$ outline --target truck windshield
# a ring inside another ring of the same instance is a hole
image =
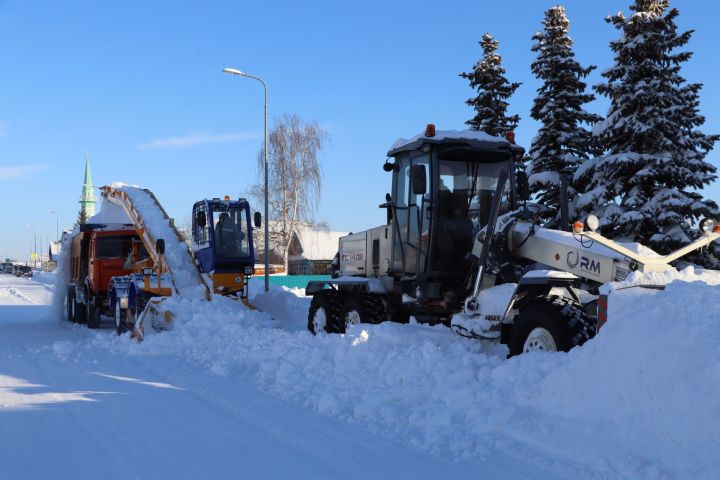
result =
[[[96,238],[96,246],[95,257],[104,258],[126,258],[131,250],[132,241],[133,237],[129,236],[104,236]]]
[[[221,206],[219,207],[213,207],[212,216],[212,223],[214,231],[215,243],[215,255],[219,258],[236,258],[249,256],[249,247],[246,208],[239,206]]]

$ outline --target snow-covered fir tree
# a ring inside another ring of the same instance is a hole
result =
[[[84,207],[81,207],[78,213],[78,216],[76,220],[75,225],[76,226],[82,225],[86,223],[88,218],[87,212]]]
[[[585,92],[586,84],[583,80],[596,66],[584,68],[575,60],[572,47],[573,43],[568,34],[569,21],[563,6],[556,6],[547,10],[543,22],[544,29],[533,36],[534,43],[531,49],[538,56],[531,66],[532,73],[543,82],[534,101],[530,117],[540,122],[541,126],[529,149],[530,161],[527,168],[532,193],[539,193],[538,199],[541,203],[560,209],[560,175],[572,176],[583,161],[599,153],[591,133],[583,124],[591,125],[601,120],[599,116],[586,111],[583,106],[595,98],[593,94]],[[572,184],[568,188],[571,220],[576,216],[572,208],[575,191]]]
[[[491,135],[502,136],[515,130],[520,120],[519,115],[507,115],[508,99],[521,84],[517,83],[510,83],[505,76],[505,70],[502,66],[502,57],[496,53],[499,44],[490,33],[485,33],[480,44],[483,50],[483,58],[473,66],[473,71],[466,73],[460,73],[461,77],[468,79],[472,89],[477,91],[477,96],[469,99],[465,102],[474,109],[476,113],[474,117],[465,123],[473,130],[483,131]]]
[[[680,74],[681,66],[692,56],[690,51],[676,51],[690,40],[693,31],[678,32],[675,21],[679,10],[670,7],[668,0],[636,0],[630,8],[634,13],[627,17],[620,13],[605,19],[621,32],[621,38],[609,44],[615,55],[615,65],[602,74],[606,81],[596,86],[597,92],[609,98],[610,106],[606,119],[595,126],[594,133],[606,150],[605,155],[587,161],[577,170],[575,178],[586,186],[576,206],[587,214],[593,212],[600,215],[602,232],[612,237],[645,243],[660,252],[667,252],[689,242],[698,235],[695,224],[700,217],[718,217],[718,205],[697,192],[716,178],[716,168],[704,159],[720,136],[703,134],[698,128],[706,120],[699,113],[699,84],[687,82]]]

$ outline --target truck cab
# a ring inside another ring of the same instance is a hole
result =
[[[464,277],[467,273],[465,257],[472,249],[474,237],[487,223],[500,172],[504,170],[508,175],[500,210],[501,214],[516,208],[514,173],[514,163],[523,150],[506,141],[479,132],[474,136],[465,132],[440,132],[440,135],[426,136],[396,143],[388,155],[396,160],[387,164],[386,170],[392,172],[392,202],[384,207],[391,210],[390,218],[394,217],[395,232],[393,243],[391,275],[399,277],[426,277],[433,278]]]
[[[68,310],[68,319],[80,323],[87,323],[89,328],[98,328],[102,314],[110,315],[108,293],[108,286],[112,277],[133,273],[127,261],[132,249],[133,242],[140,239],[131,225],[82,224],[80,228],[80,232],[72,238],[70,249],[70,279],[67,298]]]
[[[200,272],[211,278],[215,293],[239,295],[244,299],[247,295],[247,285],[246,278],[254,273],[255,257],[249,204],[245,199],[231,200],[226,196],[224,199],[217,198],[205,199],[195,203],[193,208],[192,249]],[[259,225],[259,216],[255,223]]]
[[[478,234],[487,224],[501,172],[506,181],[500,203],[500,214],[516,209],[519,203],[516,185],[515,166],[524,152],[522,148],[505,139],[471,131],[437,131],[433,128],[409,140],[399,139],[390,149],[384,170],[392,174],[392,189],[380,207],[387,210],[387,224],[340,239],[338,259],[340,277],[351,283],[348,277],[376,278],[382,285],[378,288],[388,292],[392,310],[409,312],[430,322],[445,321],[460,308],[470,289],[473,264],[469,257]],[[402,305],[401,299],[415,299]],[[340,289],[350,288],[337,284]]]
[[[114,276],[124,275],[130,272],[125,267],[126,260],[131,250],[133,241],[139,239],[133,230],[113,230],[109,231],[96,231],[91,234],[89,245],[89,267],[88,284],[91,290],[97,294],[107,295],[110,279]]]

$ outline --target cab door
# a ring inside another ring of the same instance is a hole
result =
[[[428,216],[430,184],[430,155],[422,153],[412,156],[408,156],[398,159],[398,168],[395,172],[393,194],[395,201],[395,210],[397,225],[394,235],[393,258],[393,270],[402,272],[411,276],[425,271],[429,241],[429,221]],[[413,166],[425,166],[425,193],[415,192],[412,187],[411,174]]]

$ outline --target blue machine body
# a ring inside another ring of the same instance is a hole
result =
[[[193,248],[194,255],[201,272],[205,274],[242,272],[252,274],[255,262],[255,258],[250,210],[248,202],[244,199],[232,200],[215,198],[202,200],[194,204],[192,224]]]

